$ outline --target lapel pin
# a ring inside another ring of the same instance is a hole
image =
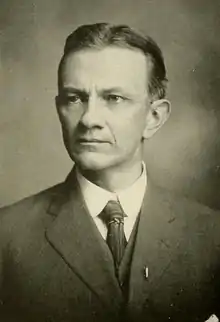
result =
[[[144,269],[144,273],[145,279],[148,279],[149,275],[149,271],[148,267],[145,267]]]
[[[209,319],[204,322],[219,322],[219,320],[215,314],[212,314],[209,318]]]

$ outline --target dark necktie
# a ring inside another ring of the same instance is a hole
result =
[[[106,241],[112,253],[115,265],[116,275],[117,277],[118,273],[118,269],[124,253],[125,248],[127,243],[124,232],[124,217],[126,216],[121,207],[118,201],[110,200],[105,207],[102,213],[102,218],[106,224],[108,229]]]

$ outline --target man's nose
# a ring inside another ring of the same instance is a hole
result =
[[[101,101],[94,95],[95,96],[92,95],[85,104],[84,109],[84,111],[81,117],[80,123],[84,125],[85,127],[90,128],[97,127],[101,128],[104,126],[104,122],[102,106]]]

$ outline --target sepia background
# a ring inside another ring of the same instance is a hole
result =
[[[62,144],[60,129],[54,103],[56,92],[56,71],[66,36],[81,24],[108,21],[112,23],[129,24],[142,30],[151,35],[159,44],[164,52],[169,77],[169,98],[172,103],[172,115],[169,121],[159,133],[146,144],[146,158],[149,174],[160,185],[187,195],[215,208],[220,208],[220,146],[219,141],[220,111],[220,43],[219,39],[220,21],[220,0],[214,0],[95,0],[19,0],[0,0],[0,7],[0,167],[0,205],[8,204],[64,180],[72,165]]]

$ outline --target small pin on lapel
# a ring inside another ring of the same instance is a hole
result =
[[[204,321],[207,322],[219,322],[219,320],[215,314],[214,314],[210,316],[208,320]]]
[[[144,269],[144,273],[145,279],[148,279],[149,275],[149,271],[148,267],[145,267]]]

